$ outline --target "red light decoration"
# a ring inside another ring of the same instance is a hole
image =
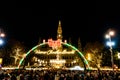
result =
[[[55,40],[49,39],[48,38],[48,43],[49,47],[51,47],[55,49],[61,46],[61,40],[60,39],[53,41]]]

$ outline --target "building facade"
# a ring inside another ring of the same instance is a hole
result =
[[[34,63],[29,65],[33,65],[35,67],[40,67],[55,68],[68,68],[76,66],[83,66],[83,62],[81,60],[79,56],[76,52],[76,51],[69,47],[59,44],[59,42],[66,42],[67,44],[67,40],[63,40],[62,29],[61,25],[61,21],[59,21],[57,32],[57,38],[56,40],[48,39],[48,43],[49,41],[48,45],[45,45],[38,48],[34,51],[34,57],[31,59],[31,63],[32,62]],[[43,44],[45,41],[46,40],[43,40]]]

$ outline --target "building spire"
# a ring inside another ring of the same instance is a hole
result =
[[[61,39],[62,41],[62,32],[61,21],[59,20],[58,28],[57,33],[57,39]]]
[[[80,38],[78,38],[78,50],[82,52],[82,47]]]

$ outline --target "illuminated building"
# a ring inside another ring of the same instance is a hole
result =
[[[31,62],[32,62],[34,63],[30,65],[33,65],[35,67],[40,67],[55,68],[67,68],[76,66],[82,66],[82,68],[83,62],[81,60],[78,54],[76,54],[76,51],[71,48],[67,47],[68,46],[61,45],[61,42],[63,42],[62,29],[60,20],[59,22],[57,32],[57,39],[58,40],[48,39],[48,45],[45,45],[40,47],[35,50],[34,49],[34,53],[35,53],[33,58],[32,58]],[[44,38],[43,43],[45,43],[46,42]],[[65,43],[67,43],[67,40],[64,40]],[[81,65],[80,62],[81,64],[82,62],[82,65]]]

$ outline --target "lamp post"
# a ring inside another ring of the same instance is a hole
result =
[[[111,39],[112,38],[110,37],[114,35],[114,31],[110,30],[109,30],[107,35],[106,33],[106,37],[109,41],[108,46],[109,44],[110,50],[109,48],[111,55],[111,62],[113,70],[114,70],[114,65],[113,54],[112,47],[114,44]]]
[[[0,46],[3,45],[4,41],[3,39],[5,36],[5,35],[1,30],[0,28]],[[3,59],[0,55],[0,69],[2,67],[2,63]]]

